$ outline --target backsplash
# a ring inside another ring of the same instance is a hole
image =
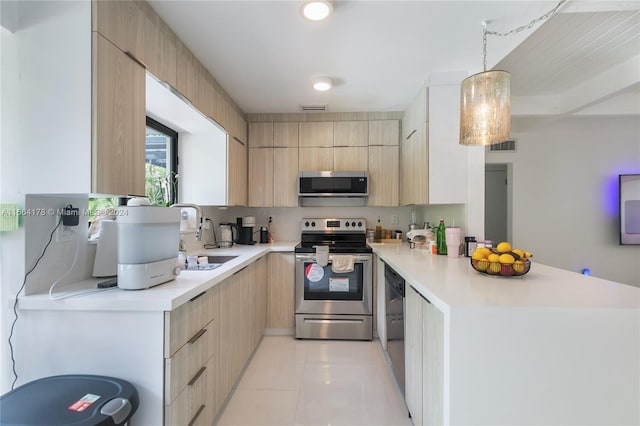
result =
[[[214,207],[208,207],[204,209],[205,215],[213,220],[216,227],[220,221],[227,222],[235,222],[237,217],[252,216],[256,217],[256,227],[253,231],[259,231],[259,227],[266,225],[270,216],[272,217],[271,229],[275,241],[298,241],[300,237],[301,218],[310,217],[364,217],[367,221],[367,228],[374,228],[379,216],[383,228],[406,232],[412,216],[412,210],[416,210],[417,223],[421,225],[427,220],[432,224],[437,223],[441,217],[445,218],[445,223],[449,226],[455,222],[456,226],[464,227],[465,205],[442,205],[438,206],[377,207],[309,207],[287,208],[258,208],[236,207],[225,209]],[[392,215],[398,216],[398,225],[392,224]],[[253,240],[259,241],[257,232]]]
[[[79,225],[73,228],[74,233],[64,237],[65,241],[59,241],[61,233],[60,228],[54,233],[51,242],[44,255],[33,272],[29,275],[25,288],[25,295],[47,292],[52,284],[57,280],[61,279],[59,285],[81,281],[87,279],[91,276],[95,246],[88,243],[88,196],[84,194],[71,194],[39,195],[27,194],[25,200],[25,209],[28,214],[24,216],[25,234],[25,272],[32,268],[36,261],[42,254],[51,234],[59,219],[57,213],[69,204],[79,208]],[[75,267],[65,277],[65,274],[72,266],[76,251],[78,252]]]

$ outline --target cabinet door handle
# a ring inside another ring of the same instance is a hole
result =
[[[413,130],[406,138],[407,140],[410,139],[417,130]]]
[[[141,66],[146,69],[147,69],[147,66],[140,60],[131,52],[129,51],[125,51],[127,52],[124,52],[128,57]]]
[[[234,135],[233,139],[237,141],[239,143],[244,146],[245,144],[245,143],[236,137]]]
[[[206,369],[206,367],[204,366],[200,368],[200,369],[188,383],[188,386],[193,386],[195,383],[200,377],[204,372]]]
[[[204,403],[203,405],[200,406],[198,410],[194,416],[188,424],[188,426],[193,426],[195,422],[205,407]]]
[[[206,333],[207,329],[205,328],[204,328],[199,331],[190,339],[189,339],[188,343],[191,344],[195,343],[200,337]]]
[[[192,302],[204,295],[206,292],[207,291],[203,292],[197,295],[190,299],[190,302]]]

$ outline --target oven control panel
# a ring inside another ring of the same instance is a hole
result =
[[[363,218],[303,218],[301,228],[302,232],[316,231],[319,232],[359,232],[366,233],[366,220]]]

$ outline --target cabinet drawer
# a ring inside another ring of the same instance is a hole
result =
[[[184,345],[170,358],[165,359],[165,404],[169,404],[173,402],[178,395],[196,377],[207,362],[214,354],[215,335],[214,323],[212,320],[201,329]]]
[[[215,397],[211,383],[213,379],[215,363],[215,357],[211,357],[206,364],[202,373],[189,384],[185,388],[170,405],[165,405],[165,425],[170,426],[188,426],[205,425],[210,426],[215,415],[214,411]]]
[[[214,295],[212,290],[202,293],[196,296],[173,311],[165,312],[165,340],[164,357],[169,358],[174,354],[208,323],[214,319]]]

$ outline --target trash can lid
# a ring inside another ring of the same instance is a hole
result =
[[[43,378],[27,383],[0,397],[0,424],[8,426],[13,425],[74,425],[83,426],[116,425],[126,422],[137,409],[139,403],[137,391],[133,385],[126,381],[111,377],[91,375],[62,375]],[[119,397],[117,404],[112,403],[103,409],[106,404]]]

